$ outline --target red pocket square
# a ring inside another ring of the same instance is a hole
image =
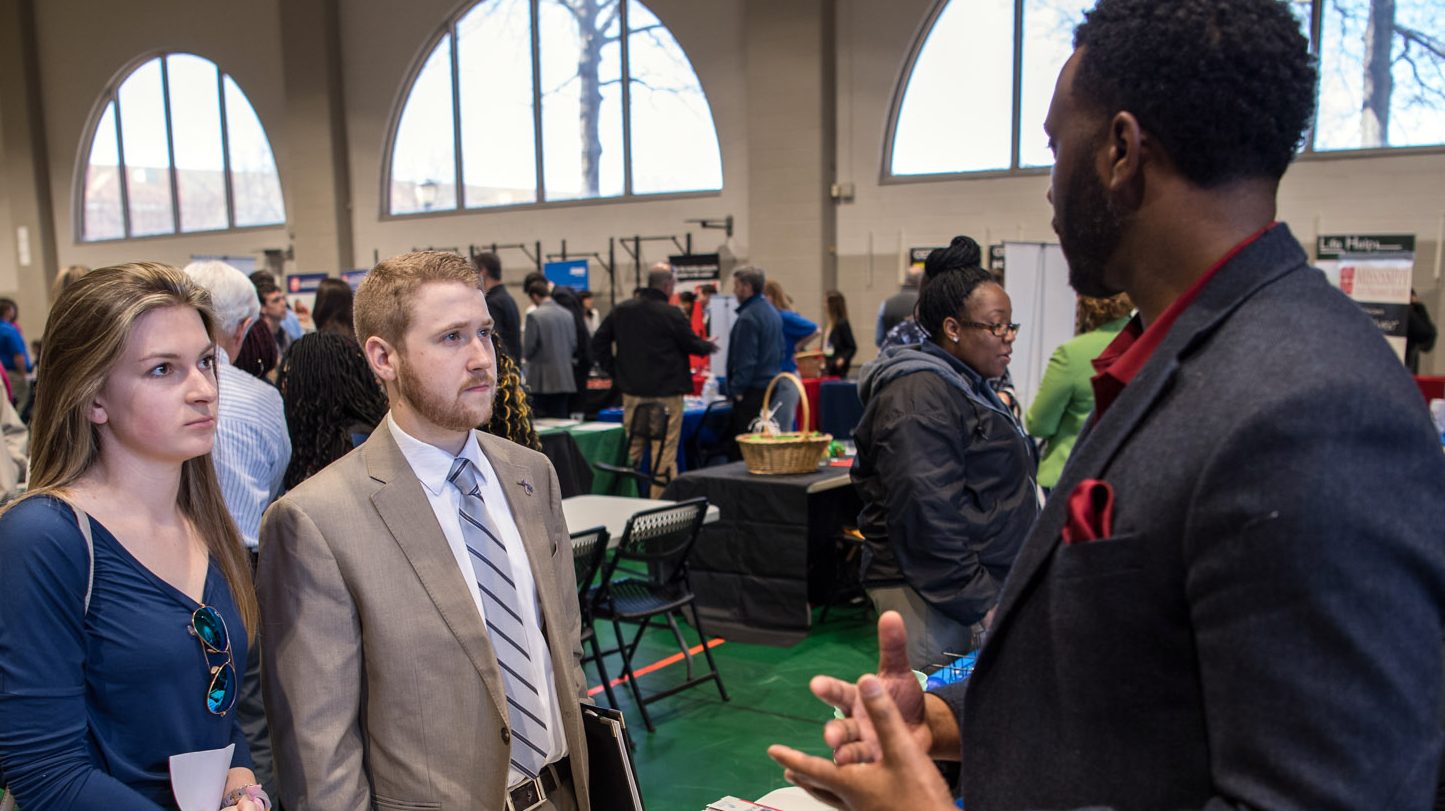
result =
[[[1084,543],[1113,535],[1112,523],[1114,502],[1113,486],[1103,480],[1089,479],[1082,482],[1069,494],[1067,502],[1068,520],[1061,533],[1063,544]]]

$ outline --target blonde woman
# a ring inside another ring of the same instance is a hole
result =
[[[798,351],[805,348],[819,333],[817,325],[793,309],[793,299],[777,281],[766,281],[763,294],[780,314],[782,326],[783,348],[780,367],[781,372],[797,373],[798,369],[795,356]],[[784,384],[775,388],[774,403],[781,403],[775,417],[782,431],[794,431],[799,401],[799,395],[796,389]]]
[[[135,811],[174,808],[167,760],[172,754],[236,746],[223,794],[213,805],[236,811],[260,811],[270,805],[250,770],[250,754],[233,712],[239,676],[258,617],[242,540],[225,506],[209,456],[214,440],[217,406],[215,323],[207,294],[176,269],[153,263],[97,269],[63,291],[49,316],[42,379],[34,414],[30,491],[0,515],[0,776],[22,809],[101,808]]]

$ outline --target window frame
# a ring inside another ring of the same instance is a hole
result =
[[[1011,130],[1010,167],[987,170],[914,174],[894,174],[891,169],[903,99],[922,51],[938,19],[952,0],[935,0],[932,7],[913,36],[908,54],[901,67],[889,108],[879,175],[879,186],[1006,177],[1031,177],[1050,174],[1053,166],[1035,167],[1020,167],[1021,114],[1024,14],[1027,0],[1014,0],[1014,13]],[[1315,114],[1305,135],[1305,141],[1295,161],[1329,161],[1392,156],[1434,155],[1445,154],[1445,144],[1419,146],[1381,147],[1329,150],[1317,150],[1315,146],[1320,91],[1318,83],[1315,92]],[[1325,0],[1311,0],[1309,43],[1310,53],[1318,64]]]
[[[199,236],[282,228],[287,225],[286,215],[275,224],[237,225],[229,140],[229,121],[225,97],[225,80],[229,76],[250,104],[250,97],[232,75],[216,60],[195,52],[171,49],[157,49],[142,53],[120,69],[94,104],[86,124],[74,175],[72,199],[75,244],[80,245]],[[173,55],[192,56],[207,61],[217,70],[217,90],[226,216],[226,226],[182,231],[178,179],[175,164],[175,152],[167,57]],[[153,60],[159,60],[169,165],[167,170],[172,212],[172,231],[167,233],[132,235],[129,189],[122,128],[119,89],[137,70]],[[91,153],[106,111],[113,104],[118,180],[123,235],[90,239],[85,238],[87,188]],[[272,161],[282,193],[282,205],[285,210],[285,196],[280,167],[272,147]],[[262,131],[269,147],[272,142],[269,131],[261,121]]]
[[[722,196],[724,182],[716,189],[635,193],[633,184],[630,41],[630,0],[619,0],[619,55],[623,164],[623,193],[616,195],[549,200],[546,196],[540,39],[540,0],[528,0],[530,24],[532,111],[535,163],[536,201],[468,208],[466,200],[461,117],[458,22],[487,0],[467,2],[447,16],[442,26],[425,40],[415,56],[391,105],[378,189],[379,218],[383,221],[472,215],[500,212],[714,197]],[[456,206],[400,213],[391,212],[393,165],[402,116],[418,78],[435,49],[447,36],[451,38],[450,78],[452,93],[453,159]],[[686,60],[706,101],[708,96],[690,57]],[[727,177],[720,135],[718,139],[720,178]],[[717,119],[709,100],[708,111],[714,134],[718,135]],[[670,26],[665,29],[675,38]]]

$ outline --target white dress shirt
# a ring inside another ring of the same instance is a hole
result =
[[[281,395],[275,387],[232,365],[224,350],[218,348],[216,361],[219,393],[216,433],[212,456],[224,501],[237,524],[245,544],[253,550],[257,547],[259,528],[264,511],[279,493],[292,451]]]
[[[507,549],[533,660],[528,678],[539,690],[543,703],[549,708],[548,721],[549,743],[547,760],[554,763],[567,753],[549,648],[542,630],[536,582],[532,572],[526,550],[499,478],[473,436],[460,453],[476,467],[484,504]],[[477,609],[485,622],[485,615],[475,571],[463,536],[460,517],[461,491],[446,480],[455,458],[448,452],[410,436],[387,414],[388,429],[418,479],[438,521]],[[517,785],[525,776],[514,769],[509,769],[508,786]]]

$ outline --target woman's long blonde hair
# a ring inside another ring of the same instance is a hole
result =
[[[120,358],[138,319],[146,313],[170,307],[190,307],[197,311],[209,335],[215,340],[218,328],[208,293],[175,268],[157,263],[132,263],[94,270],[62,291],[50,313],[44,338],[45,358],[37,373],[35,405],[31,425],[31,449],[28,497],[47,494],[64,499],[67,490],[93,466],[102,452],[99,428],[89,419],[90,408]],[[177,505],[203,539],[210,555],[219,565],[250,635],[258,625],[258,611],[246,552],[239,532],[224,502],[210,453],[183,462]]]

